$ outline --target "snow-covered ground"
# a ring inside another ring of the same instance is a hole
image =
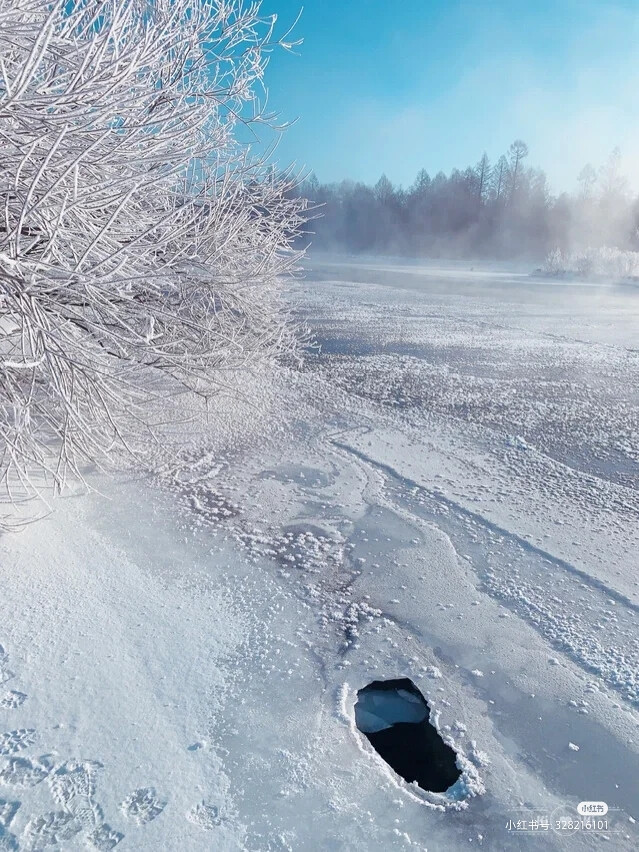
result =
[[[149,450],[159,474],[91,478],[98,492],[60,498],[49,518],[0,540],[0,849],[72,849],[189,850],[591,849],[607,839],[613,849],[636,849],[639,765],[639,475],[639,293],[637,289],[529,279],[518,270],[335,260],[309,262],[307,279],[290,294],[320,342],[299,371],[281,368],[246,380],[246,401],[220,401],[206,426],[174,429],[160,448]],[[357,691],[373,680],[410,677],[431,705],[431,718],[457,754],[462,776],[446,794],[429,794],[400,780],[354,725]],[[580,800],[607,802],[606,829],[555,827],[562,816],[575,820]],[[524,832],[515,826],[535,819],[541,827]]]

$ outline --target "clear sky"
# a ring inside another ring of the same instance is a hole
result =
[[[296,55],[274,54],[267,73],[271,105],[284,119],[298,119],[280,143],[276,159],[282,163],[294,161],[315,171],[321,182],[347,177],[374,183],[383,171],[395,182],[409,186],[420,167],[433,173],[475,163],[485,149],[494,161],[517,136],[524,139],[530,147],[529,164],[545,167],[554,190],[573,189],[578,171],[588,160],[598,167],[615,146],[619,146],[634,187],[639,188],[639,0],[336,0],[307,0],[294,35],[305,38]],[[303,4],[297,0],[263,0],[263,12],[276,12],[282,30],[294,20]]]

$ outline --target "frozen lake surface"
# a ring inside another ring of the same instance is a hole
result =
[[[317,338],[299,369],[279,368],[246,381],[249,402],[221,403],[205,429],[177,429],[154,452],[158,476],[95,477],[101,492],[61,499],[49,519],[1,541],[0,677],[0,848],[126,849],[225,850],[552,849],[637,848],[639,757],[639,288],[534,279],[522,270],[482,265],[314,258],[290,296]],[[447,793],[428,793],[396,776],[355,725],[356,692],[375,680],[410,678],[429,703],[432,723],[457,754],[461,777]],[[578,802],[607,802],[605,826],[576,825]]]

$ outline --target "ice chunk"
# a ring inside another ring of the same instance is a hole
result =
[[[355,706],[356,725],[362,733],[374,733],[391,727],[399,722],[416,723],[427,719],[429,715],[429,708],[423,698],[408,689],[372,684],[368,687],[359,691],[358,700]]]

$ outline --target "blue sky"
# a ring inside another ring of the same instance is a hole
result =
[[[314,170],[322,182],[348,177],[374,183],[383,171],[396,183],[409,184],[422,166],[432,173],[474,163],[485,149],[493,161],[519,136],[530,148],[529,164],[545,167],[554,190],[571,189],[584,162],[600,165],[617,144],[621,149],[625,167],[635,186],[639,188],[639,0],[474,0],[343,0],[306,0],[295,34],[305,39],[295,55],[275,53],[268,68],[269,104],[285,119],[298,119],[281,140],[276,157],[282,163],[293,161]],[[302,5],[298,0],[263,0],[263,12],[277,12],[281,30],[294,21]]]

